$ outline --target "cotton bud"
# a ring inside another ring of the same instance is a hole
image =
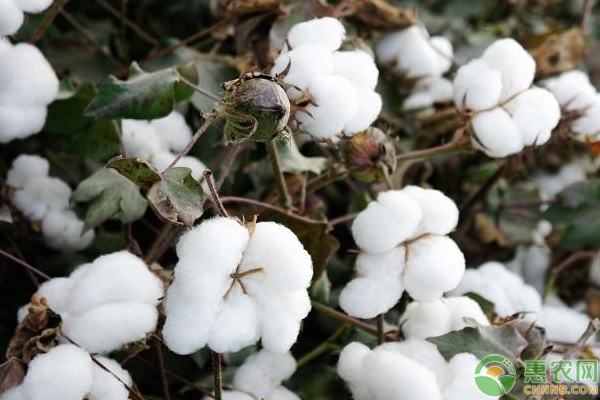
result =
[[[396,167],[396,150],[392,141],[378,128],[371,127],[365,131],[357,134],[352,137],[348,143],[346,150],[346,159],[348,167],[352,170],[352,174],[362,181],[369,182],[383,179],[385,174],[392,174]]]
[[[226,121],[224,132],[227,142],[239,142],[248,139],[261,142],[272,140],[282,133],[289,119],[291,106],[288,98],[283,88],[268,75],[257,75],[249,74],[239,79],[225,84],[226,94],[224,100],[224,106],[222,111]]]

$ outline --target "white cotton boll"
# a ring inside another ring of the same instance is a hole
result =
[[[544,199],[552,199],[567,187],[571,185],[586,180],[586,172],[585,165],[579,161],[575,161],[563,165],[557,173],[553,174],[549,174],[541,172],[536,173],[532,178],[532,182],[538,187]]]
[[[27,217],[32,220],[41,220],[48,211],[53,210],[60,210],[68,208],[71,189],[66,183],[59,179],[46,176],[40,176],[27,181],[22,189],[17,191],[13,198],[14,205]]]
[[[43,283],[38,287],[37,292],[39,295],[45,298],[50,308],[55,312],[59,314],[63,313],[65,309],[67,297],[72,285],[71,279],[69,278],[60,277],[51,279]]]
[[[584,112],[583,116],[574,121],[571,126],[572,130],[578,135],[593,136],[597,138],[597,135],[600,134],[600,94],[597,94],[590,106]]]
[[[399,50],[406,34],[405,30],[400,31],[386,35],[377,42],[375,46],[375,51],[378,61],[383,64],[388,64],[396,61],[398,56]]]
[[[354,239],[359,248],[364,251],[374,253],[382,253],[390,250],[409,238],[414,234],[420,222],[422,213],[418,204],[407,194],[400,191],[390,191],[391,195],[380,194],[377,201],[370,202],[365,210],[361,211],[355,219],[351,228]],[[385,205],[381,203],[379,199],[384,199]]]
[[[377,279],[394,279],[400,281],[405,265],[406,252],[404,247],[400,246],[401,247],[396,247],[389,251],[382,253],[367,253],[363,252],[359,254],[356,260],[356,269],[359,276],[366,276]]]
[[[94,363],[93,366],[93,382],[87,397],[91,400],[127,400],[129,397],[129,391],[123,383],[131,387],[133,382],[129,373],[121,367],[119,363],[114,360],[100,356],[95,359],[103,366],[111,372],[109,372]]]
[[[153,120],[150,121],[150,125],[156,133],[160,141],[162,148],[176,152],[180,152],[184,148],[191,138],[192,134],[192,130],[187,124],[183,115],[175,110],[165,117]]]
[[[336,75],[330,75],[328,76],[316,76],[309,88],[310,93],[314,100],[317,106],[310,104],[306,107],[306,112],[300,112],[296,114],[296,120],[300,123],[303,130],[318,139],[329,139],[341,133],[346,125],[352,121],[358,111],[359,103],[358,93],[354,85],[346,78]]]
[[[233,387],[244,392],[250,393],[259,398],[272,399],[269,395],[276,387],[280,386],[282,381],[288,379],[293,374],[296,369],[296,361],[290,353],[275,353],[264,349],[250,356],[249,356],[236,372],[233,381]]]
[[[565,306],[552,306],[546,305],[542,307],[542,315],[538,325],[545,327],[548,340],[555,342],[568,343],[575,343],[582,335],[585,331],[590,321],[588,316]]]
[[[378,117],[382,107],[382,101],[381,97],[378,93],[363,86],[359,86],[357,89],[357,94],[359,101],[357,110],[353,118],[343,126],[344,134],[351,136],[355,133],[363,131],[369,127]]]
[[[452,60],[454,55],[452,43],[446,37],[440,36],[435,36],[430,38],[430,45],[437,51],[438,55],[437,63],[438,67],[437,73],[441,75],[448,71],[452,65]]]
[[[317,18],[294,25],[287,34],[287,41],[293,50],[300,46],[305,45],[319,44],[325,47],[330,51],[335,51],[340,47],[345,36],[345,28],[338,19],[329,17]]]
[[[6,184],[11,187],[17,189],[22,188],[25,184],[29,180],[39,176],[47,176],[49,171],[49,164],[47,160],[39,156],[22,154],[20,155],[13,161],[12,166],[7,175]]]
[[[416,110],[425,108],[430,107],[434,104],[434,100],[432,96],[429,92],[425,91],[416,91],[403,100],[402,106],[403,110],[408,111]]]
[[[357,342],[351,342],[343,348],[340,354],[337,366],[337,373],[345,380],[351,382],[360,382],[363,378],[363,370],[364,360],[371,351],[368,347],[361,343]]]
[[[127,251],[121,251],[98,257],[86,271],[75,279],[68,299],[68,312],[74,314],[78,314],[107,303],[126,302],[142,302],[155,307],[164,293],[162,283],[148,268],[143,260]]]
[[[371,55],[365,51],[358,49],[351,51],[338,51],[333,53],[334,69],[333,73],[344,77],[351,81],[355,86],[363,86],[367,89],[374,90],[378,80],[379,72]]]
[[[76,214],[69,210],[54,210],[46,213],[43,219],[41,228],[46,242],[50,247],[63,250],[81,250],[89,246],[93,240],[95,235],[93,230],[84,231],[84,222],[77,218]]]
[[[91,353],[107,353],[111,351],[120,349],[123,345],[143,339],[149,333],[155,330],[158,318],[158,312],[156,307],[143,303],[126,302],[122,303],[111,303],[99,306],[80,314],[66,314],[63,319],[63,330],[66,336]]]
[[[451,81],[445,78],[436,78],[428,83],[428,89],[431,96],[434,102],[438,103],[450,101],[453,99],[453,86]]]
[[[347,284],[341,292],[339,300],[341,308],[350,315],[359,318],[373,318],[379,314],[389,311],[399,300],[403,291],[403,287],[399,279],[375,279],[367,277],[360,277],[354,279]]]
[[[550,79],[546,81],[546,86],[553,94],[561,105],[566,111],[583,110],[592,104],[596,95],[596,90],[591,83],[587,74],[582,71],[577,70],[573,70],[564,73],[555,78]]]
[[[47,8],[52,4],[52,0],[17,0],[16,2],[23,11],[29,13],[39,13],[43,11]]]
[[[430,302],[413,302],[408,305],[400,320],[400,324],[405,335],[405,337],[410,338],[422,339],[444,335],[452,330],[452,319],[448,307],[441,299]]]
[[[409,78],[426,78],[440,75],[446,71],[449,63],[448,58],[441,54],[440,51],[447,54],[448,49],[444,39],[437,40],[435,48],[424,27],[413,25],[405,30],[407,35],[404,37],[399,49],[397,61],[396,70],[404,74]]]
[[[448,237],[431,235],[410,244],[408,248],[408,258],[404,273],[404,283],[407,291],[416,301],[432,301],[441,297],[443,293],[453,289],[459,284],[465,270],[465,261],[464,256],[454,241]]]
[[[476,137],[472,141],[473,146],[485,152],[489,157],[500,158],[519,152],[523,149],[523,139],[519,130],[509,114],[501,108],[497,108],[490,111],[482,112],[475,115],[471,121]]]
[[[121,121],[122,133],[122,142],[127,156],[140,158],[146,160],[151,160],[153,156],[161,151],[162,145],[161,141],[159,137],[149,121],[129,120],[125,119]]]
[[[498,396],[490,396],[483,394],[477,386],[473,376],[473,372],[480,361],[477,357],[468,353],[460,353],[451,358],[448,364],[448,369],[452,376],[452,380],[450,384],[444,388],[443,395],[445,400],[485,400],[498,399]]]
[[[440,191],[432,189],[425,189],[413,185],[405,186],[402,191],[412,197],[422,210],[422,217],[415,236],[422,234],[429,233],[440,235],[445,235],[454,230],[458,222],[459,215],[459,211],[454,201],[445,195]]]
[[[457,287],[448,293],[453,296],[458,296],[470,293],[473,293],[478,295],[493,303],[495,312],[501,316],[508,316],[513,314],[512,305],[501,285],[495,284],[495,282],[483,276],[479,270],[471,269],[465,270],[465,272],[461,281]]]
[[[75,345],[65,344],[53,348],[47,353],[37,355],[29,364],[27,373],[22,384],[27,399],[66,400],[80,400],[84,398],[91,387],[93,378],[92,363],[89,354]]]
[[[514,122],[520,130],[525,145],[540,145],[546,142],[550,137],[551,132],[559,122],[561,114],[559,105],[554,96],[548,90],[537,87],[534,87],[521,93],[512,100],[503,106],[511,115]]]
[[[0,37],[6,35],[11,35],[17,32],[17,31],[23,23],[24,19],[24,16],[22,11],[15,2],[14,0],[3,0],[0,4]]]
[[[299,400],[301,399],[297,395],[286,388],[282,386],[278,386],[271,391],[266,398],[270,400]]]
[[[489,321],[479,305],[476,301],[468,297],[461,296],[459,297],[451,297],[443,299],[451,315],[452,323],[452,330],[460,330],[468,326],[464,319],[467,318],[472,319],[481,325],[489,326]]]
[[[545,287],[546,275],[551,262],[551,252],[550,248],[544,245],[533,245],[524,249],[522,260],[523,260],[522,267],[522,274],[526,283],[532,286],[540,293],[542,293]]]
[[[459,68],[453,82],[454,100],[456,107],[460,110],[482,110],[494,107],[499,103],[502,87],[502,78],[500,72],[492,68],[492,66],[482,59],[474,59]]]
[[[532,83],[534,78],[536,65],[533,58],[518,42],[511,38],[497,40],[488,47],[483,53],[482,58],[496,70],[500,71],[502,82],[502,88],[500,100],[502,102],[522,91],[527,89]]]

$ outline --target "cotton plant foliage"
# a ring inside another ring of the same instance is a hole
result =
[[[0,37],[16,33],[23,23],[25,18],[24,13],[31,13],[33,14],[42,12],[52,4],[52,0],[3,0],[0,4]]]
[[[453,81],[454,101],[459,112],[469,117],[470,124],[474,133],[472,141],[473,146],[483,151],[490,157],[500,158],[520,152],[525,146],[538,146],[547,142],[560,119],[561,114],[559,105],[552,93],[540,87],[532,86],[536,65],[532,56],[515,40],[509,38],[497,40],[488,47],[480,58],[476,58],[459,68]]]
[[[371,54],[363,49],[345,50],[340,49],[346,34],[344,26],[336,18],[326,17],[311,20],[294,25],[287,34],[287,40],[271,71],[275,75],[281,74],[290,100],[295,101],[309,95],[311,100],[304,110],[296,111],[295,119],[302,129],[317,139],[330,139],[340,135],[349,136],[366,129],[375,121],[382,107],[381,97],[375,90],[379,73]]]
[[[177,354],[189,354],[206,346],[217,352],[234,352],[255,343],[260,339],[263,347],[272,352],[287,352],[298,336],[302,319],[306,317],[311,307],[307,289],[312,277],[312,260],[292,231],[282,225],[272,222],[251,223],[246,227],[234,219],[219,217],[205,221],[182,236],[176,249],[179,260],[175,268],[175,278],[167,293],[165,305],[166,321],[163,330],[163,337],[167,346]]]
[[[360,250],[356,263],[357,276],[342,291],[340,297],[340,305],[350,315],[361,318],[371,318],[392,308],[398,301],[405,289],[413,299],[423,302],[438,300],[444,293],[456,287],[460,281],[465,269],[465,258],[455,242],[447,236],[455,227],[458,221],[458,210],[453,201],[437,190],[425,189],[415,186],[408,186],[403,189],[382,192],[355,219],[352,226],[353,237]]]
[[[340,355],[338,363],[338,373],[348,386],[355,400],[408,400],[419,399],[442,400],[487,400],[497,398],[482,393],[477,387],[473,378],[473,372],[480,360],[471,354],[463,353],[456,355],[447,363],[433,344],[419,339],[409,339],[403,342],[389,342],[372,349],[359,342],[353,342],[345,346]]]
[[[0,33],[0,143],[7,143],[15,139],[22,139],[37,133],[43,128],[47,114],[47,105],[53,101],[58,92],[59,82],[51,66],[41,52],[33,45],[26,43],[11,44],[6,38],[2,38]],[[13,0],[3,0],[0,10],[0,30],[3,25],[1,20],[7,14],[3,15],[2,8],[13,3]]]
[[[23,215],[32,221],[41,223],[41,230],[47,245],[53,248],[65,250],[81,250],[89,246],[94,238],[94,231],[85,229],[84,224],[70,208],[69,201],[71,194],[71,189],[65,182],[58,178],[49,177],[49,164],[47,160],[39,156],[22,154],[13,161],[12,168],[8,171],[6,183],[12,192],[12,203]]]
[[[125,385],[130,387],[132,383],[131,375],[114,360],[100,356],[95,357],[95,363],[86,351],[72,344],[62,344],[53,348],[45,354],[41,354],[35,357],[28,366],[27,373],[21,385],[13,388],[3,394],[1,400],[36,400],[40,399],[55,400],[125,400],[129,398],[129,390]]]

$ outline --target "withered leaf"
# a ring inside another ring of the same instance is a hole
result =
[[[22,382],[24,378],[25,373],[23,363],[18,359],[14,357],[10,358],[4,363],[0,365],[0,397],[7,391],[14,387],[19,386]]]
[[[547,36],[539,46],[530,51],[536,62],[536,75],[539,77],[545,77],[558,74],[575,68],[581,61],[585,55],[586,47],[585,37],[579,28],[573,28],[563,32],[555,33]]]

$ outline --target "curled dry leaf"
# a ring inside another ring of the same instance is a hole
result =
[[[0,365],[0,396],[7,391],[14,387],[20,385],[24,378],[25,373],[23,364],[18,358],[12,357],[4,363]]]
[[[579,28],[573,28],[563,32],[551,34],[537,47],[530,51],[536,62],[536,75],[539,77],[545,77],[558,74],[575,68],[581,61],[585,55],[586,49],[585,37]]]
[[[395,6],[383,0],[360,0],[352,2],[354,17],[364,24],[374,29],[387,30],[403,29],[416,23],[416,15],[414,9],[406,9]]]

